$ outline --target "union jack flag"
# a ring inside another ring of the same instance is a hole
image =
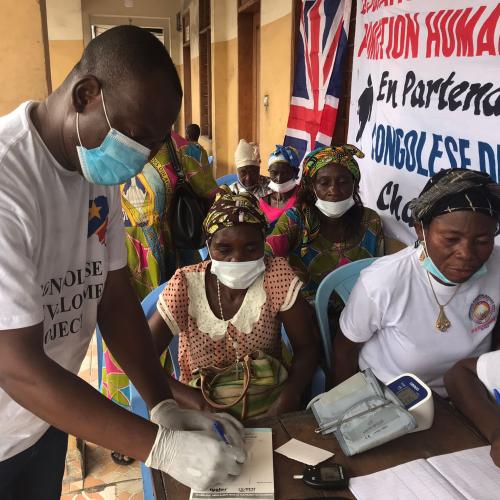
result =
[[[297,41],[294,84],[284,145],[294,146],[299,152],[300,158],[317,147],[330,145],[335,125],[342,82],[341,77],[344,56],[346,52],[351,5],[351,0],[303,0],[300,22],[300,36]]]

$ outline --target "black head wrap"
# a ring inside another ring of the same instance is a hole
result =
[[[411,201],[410,206],[413,218],[427,225],[433,218],[443,214],[458,211],[473,211],[483,213],[499,220],[500,216],[500,185],[493,181],[488,174],[471,170],[457,169],[445,169],[434,175],[426,184],[419,196]]]

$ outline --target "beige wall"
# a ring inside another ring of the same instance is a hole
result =
[[[261,0],[260,79],[259,112],[259,141],[262,159],[262,171],[266,174],[265,159],[275,145],[283,141],[287,121],[291,91],[292,43],[292,0]],[[213,147],[216,163],[216,175],[220,176],[234,171],[234,151],[240,138],[238,131],[238,45],[237,2],[233,0],[212,0],[212,32],[213,124],[214,134]],[[267,110],[263,105],[264,95],[269,95],[269,106]],[[195,115],[195,108],[193,99],[193,118]]]
[[[2,92],[0,96],[0,115],[8,113],[25,100],[43,100],[47,95],[49,90],[48,75],[48,62],[46,54],[46,31],[39,0],[16,0],[3,2],[0,19],[0,73],[2,77]]]
[[[227,41],[220,41],[213,44],[213,60],[212,64],[213,82],[213,117],[213,147],[215,160],[216,176],[219,177],[233,170],[234,151],[239,140],[238,133],[238,81],[237,74],[238,55],[237,38]]]
[[[81,0],[45,0],[47,13],[47,27],[48,33],[52,88],[54,89],[58,87],[80,58],[83,50],[83,36],[82,25],[81,4]]]
[[[285,134],[288,117],[291,94],[292,32],[292,14],[290,13],[271,22],[261,22],[260,95],[259,105],[260,107],[259,122],[260,147],[262,160],[261,167],[265,173],[267,163],[264,161],[277,144],[282,144]],[[269,96],[269,106],[265,109],[263,102],[265,94]],[[262,7],[268,3],[264,1]],[[266,20],[262,11],[262,17]]]
[[[79,40],[49,40],[49,48],[51,68],[51,76],[52,88],[54,89],[58,88],[81,57],[83,49],[83,39]]]

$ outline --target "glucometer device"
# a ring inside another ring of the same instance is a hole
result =
[[[389,389],[394,393],[409,412],[413,414],[417,422],[417,428],[411,432],[416,432],[428,429],[432,426],[434,415],[434,404],[432,392],[428,386],[414,374],[408,373],[404,373],[386,384]]]
[[[345,489],[348,485],[348,479],[345,474],[343,467],[338,464],[330,464],[326,466],[307,466],[302,474],[293,476],[294,479],[302,479],[305,484],[313,488],[328,489]]]

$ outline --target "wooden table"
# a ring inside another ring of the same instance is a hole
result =
[[[433,426],[429,430],[406,435],[379,447],[352,457],[346,457],[341,450],[336,439],[332,436],[323,436],[314,432],[317,425],[311,412],[300,412],[287,414],[277,418],[259,420],[257,427],[273,427],[273,445],[274,449],[283,444],[293,437],[311,444],[334,452],[336,456],[330,460],[343,465],[349,477],[359,476],[385,469],[413,460],[485,445],[488,443],[469,422],[448,403],[434,394],[435,406],[435,417]],[[304,468],[302,464],[275,453],[273,457],[274,465],[276,500],[306,499],[311,497],[336,496],[354,498],[349,490],[336,491],[316,490],[306,486],[302,481],[291,478],[295,474],[301,474]],[[189,500],[189,489],[168,476],[157,471],[152,472],[157,500]]]

